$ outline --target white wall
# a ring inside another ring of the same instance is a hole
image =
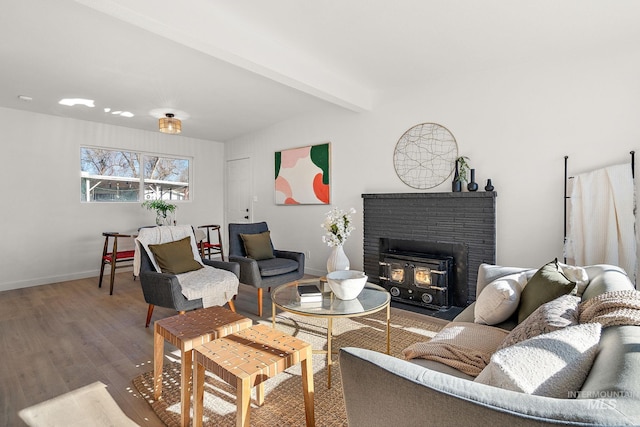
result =
[[[469,157],[482,190],[487,178],[491,178],[498,194],[497,264],[537,267],[555,257],[562,258],[564,155],[569,155],[569,174],[576,174],[609,165],[631,161],[629,152],[640,148],[640,56],[636,52],[589,59],[567,58],[561,63],[533,63],[499,69],[476,71],[461,70],[442,80],[429,82],[411,91],[381,100],[372,111],[367,113],[327,112],[295,118],[259,132],[227,142],[226,159],[234,159],[250,155],[253,160],[253,190],[258,199],[253,208],[253,220],[268,220],[276,248],[310,251],[311,255],[307,262],[307,272],[322,274],[330,251],[321,241],[322,230],[319,225],[330,208],[326,206],[276,206],[273,201],[273,151],[330,141],[332,145],[332,205],[344,208],[354,207],[359,211],[355,218],[357,230],[344,247],[354,269],[362,269],[362,193],[391,192],[416,192],[399,180],[394,171],[392,157],[396,142],[407,129],[419,123],[434,122],[445,126],[456,136],[460,154]],[[450,181],[430,191],[450,191]]]
[[[98,275],[103,242],[102,231],[134,231],[140,226],[154,223],[156,214],[141,207],[139,203],[80,203],[80,145],[87,145],[136,150],[172,155],[193,157],[191,190],[192,201],[178,202],[177,219],[178,223],[198,225],[223,222],[223,185],[224,145],[220,143],[71,119],[0,108],[0,128],[4,130],[0,138],[3,152],[0,170],[0,181],[3,187],[2,223],[0,237],[0,291],[5,290]]]

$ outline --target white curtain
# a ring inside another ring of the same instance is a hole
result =
[[[636,246],[634,184],[630,164],[624,164],[605,168],[575,176],[570,201],[570,227],[566,250],[567,257],[573,259],[576,265],[611,264],[622,267],[634,283],[637,265]]]

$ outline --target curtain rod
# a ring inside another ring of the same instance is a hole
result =
[[[631,150],[629,153],[631,157],[632,178],[635,178],[635,151]],[[564,158],[565,180],[574,178],[574,176],[567,176],[568,160],[569,156],[565,155]],[[565,182],[565,186],[566,188],[566,184]]]

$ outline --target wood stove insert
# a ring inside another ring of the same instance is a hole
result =
[[[450,286],[453,282],[453,269],[454,261],[453,257],[407,252],[399,252],[394,251],[380,253],[380,284],[391,293],[392,300],[437,310],[448,309],[452,303],[452,290]]]

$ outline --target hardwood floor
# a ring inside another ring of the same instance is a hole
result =
[[[141,426],[162,426],[163,424],[133,386],[132,379],[138,375],[153,369],[153,324],[148,329],[144,327],[147,309],[139,282],[133,280],[131,272],[117,272],[113,295],[109,295],[108,284],[98,289],[98,277],[0,292],[0,426],[26,426],[17,413],[22,409],[43,402],[97,381],[107,384],[107,390],[126,415]],[[257,290],[242,283],[235,304],[238,312],[257,321]],[[263,320],[271,317],[270,293],[263,292]],[[177,314],[172,310],[156,307],[151,321]],[[179,350],[165,342],[165,355],[172,354],[179,355]],[[423,318],[423,315],[402,310],[405,315]]]
[[[108,285],[98,289],[98,277],[0,292],[0,426],[26,426],[17,413],[22,409],[53,398],[99,380],[107,385],[107,390],[126,415],[141,426],[162,426],[163,424],[139,395],[131,381],[137,375],[153,369],[153,327],[144,328],[147,309],[139,283],[126,271],[117,273],[113,296],[109,295]],[[240,291],[235,303],[238,312],[255,320],[257,316],[256,288],[240,284]],[[156,307],[151,321],[177,314],[172,310]],[[264,308],[263,319],[271,316],[270,294],[264,291],[263,304]],[[166,343],[165,354],[175,352],[176,348]]]

